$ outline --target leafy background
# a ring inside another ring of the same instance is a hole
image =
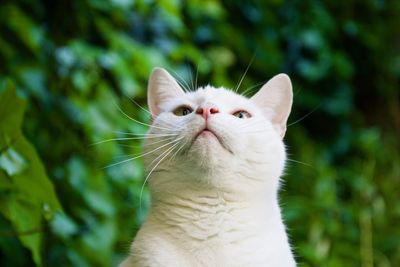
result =
[[[268,79],[281,71],[291,75],[295,92],[294,105],[286,138],[290,159],[281,196],[282,205],[299,266],[400,266],[400,161],[398,136],[400,132],[399,90],[400,80],[400,2],[376,0],[356,1],[275,0],[269,1],[169,0],[75,0],[63,1],[3,0],[0,7],[0,266],[115,266],[123,257],[145,214],[139,207],[139,195],[144,176],[141,159],[107,168],[103,167],[140,152],[140,140],[115,141],[91,145],[102,140],[127,137],[120,132],[145,133],[146,127],[128,120],[119,109],[146,123],[149,118],[131,99],[146,106],[146,79],[154,66],[164,66],[178,78],[189,83],[197,76],[198,83],[235,88],[250,62],[254,58],[240,89],[254,92]],[[143,202],[145,207],[149,200],[147,191]]]

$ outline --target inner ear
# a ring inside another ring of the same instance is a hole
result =
[[[289,77],[285,74],[278,74],[268,81],[251,99],[253,101],[263,110],[265,116],[270,120],[280,136],[283,138],[286,131],[286,126],[289,115],[291,110],[293,98],[292,85]]]
[[[153,121],[155,117],[159,115],[162,109],[163,104],[175,98],[183,96],[185,93],[175,80],[165,69],[161,68],[154,68],[150,76],[148,86],[148,92],[147,96],[148,100],[148,104],[152,117],[151,121]]]

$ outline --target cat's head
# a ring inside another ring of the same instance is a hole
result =
[[[160,68],[155,68],[151,74],[148,87],[148,104],[152,117],[152,126],[149,130],[145,144],[145,164],[148,172],[155,171],[166,175],[157,175],[157,180],[152,181],[153,174],[150,178],[150,184],[164,183],[202,183],[214,186],[237,186],[238,182],[247,184],[256,183],[265,183],[269,179],[275,179],[274,185],[282,173],[286,156],[282,139],[286,130],[286,123],[292,106],[292,89],[290,80],[286,74],[279,74],[266,83],[253,97],[247,98],[230,90],[208,86],[185,92],[168,72]]]

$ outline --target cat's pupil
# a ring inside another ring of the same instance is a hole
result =
[[[182,113],[184,116],[190,113],[190,110],[188,108],[184,108],[182,112]]]
[[[238,117],[240,118],[244,118],[244,112],[240,112]]]

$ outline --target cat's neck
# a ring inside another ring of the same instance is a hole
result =
[[[245,188],[250,183],[230,185],[225,188],[223,186],[217,187],[209,184],[192,182],[170,183],[170,181],[177,181],[176,177],[171,178],[171,180],[164,180],[162,176],[153,178],[157,181],[156,185],[162,188],[153,188],[152,201],[150,216],[157,216],[161,221],[170,220],[181,220],[191,222],[199,218],[210,220],[218,220],[224,217],[228,213],[236,213],[231,219],[242,218],[248,214],[252,220],[257,220],[257,216],[262,220],[268,217],[278,216],[280,220],[280,212],[278,204],[277,189],[276,185],[268,187],[268,184],[260,184],[251,190],[251,187]],[[214,176],[213,180],[217,180]]]
[[[156,225],[157,229],[161,229],[170,235],[175,236],[178,242],[185,240],[190,240],[201,243],[205,241],[223,245],[226,240],[234,242],[241,242],[243,236],[261,236],[265,239],[268,232],[282,232],[281,214],[276,197],[269,197],[258,195],[254,195],[250,198],[227,192],[216,191],[216,190],[193,189],[184,191],[175,191],[169,196],[162,194],[158,194],[153,199],[149,215],[147,221],[152,225]]]
[[[267,172],[258,171],[254,172],[242,172],[225,170],[221,172],[207,173],[198,171],[188,172],[164,170],[164,171],[153,173],[152,177],[149,183],[152,194],[153,201],[161,201],[170,198],[181,198],[185,199],[192,197],[204,197],[218,199],[224,202],[228,203],[241,202],[239,203],[249,202],[254,204],[256,202],[272,202],[276,200],[279,187],[279,177],[275,174],[271,174]]]

